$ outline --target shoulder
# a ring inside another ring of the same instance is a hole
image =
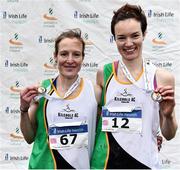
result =
[[[112,63],[108,63],[98,69],[98,72],[104,73],[103,72],[108,70],[112,70],[114,61],[113,63],[111,62]]]
[[[156,76],[158,85],[162,86],[167,85],[173,85],[174,87],[175,80],[174,75],[170,72],[164,69],[158,68],[157,68],[156,72]]]
[[[96,76],[96,83],[97,85],[102,87],[104,83],[104,76],[103,71],[103,67],[99,68],[101,69],[98,69]]]
[[[96,75],[98,76],[96,77],[100,77],[104,75],[103,74],[104,68],[102,67],[100,68],[99,68]]]
[[[101,91],[102,91],[100,86],[94,83],[90,80],[85,78],[83,78],[83,80],[87,88],[87,84],[89,86],[94,93],[94,95],[98,104],[100,101],[101,95]],[[89,91],[91,94],[92,97],[92,92]]]
[[[93,90],[94,92],[94,84],[91,80],[87,78],[81,77],[81,81],[83,82],[83,88],[90,92],[90,94]]]
[[[113,63],[107,63],[109,64],[105,64],[103,67],[99,68],[99,70],[97,72],[96,76],[96,80],[97,84],[101,86],[102,87],[103,87],[104,81],[105,80],[110,76],[113,70]]]

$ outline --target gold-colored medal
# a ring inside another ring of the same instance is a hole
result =
[[[46,88],[45,88],[41,86],[39,87],[38,88],[38,93],[40,94],[44,94],[46,92]]]

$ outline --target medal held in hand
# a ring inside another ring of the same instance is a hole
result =
[[[44,94],[46,92],[46,88],[45,88],[41,86],[39,87],[38,88],[38,93],[40,94]]]
[[[48,99],[52,98],[51,97],[51,96],[47,94],[48,89],[44,88],[46,87],[40,86],[37,88],[38,95],[34,97],[34,100],[37,101],[41,98],[44,97]]]
[[[161,102],[163,99],[160,93],[158,92],[152,92],[151,97],[153,100],[153,101],[157,102]]]

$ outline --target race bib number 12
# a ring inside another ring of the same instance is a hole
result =
[[[140,110],[134,110],[130,112],[126,112],[120,111],[122,112],[115,111],[117,112],[111,112],[105,107],[103,107],[102,110],[102,131],[111,132],[121,132],[119,131],[134,132],[141,133],[142,129],[142,111]]]

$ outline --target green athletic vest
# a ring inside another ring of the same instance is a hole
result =
[[[101,131],[102,127],[102,117],[100,116],[98,123],[96,135],[95,144],[93,153],[91,161],[91,169],[106,169],[106,166],[109,155],[109,149],[108,145],[109,145],[107,136],[106,132],[103,132]],[[102,92],[101,102],[101,106],[104,106],[106,102],[105,100],[106,92],[108,84],[111,79],[113,75],[113,68],[114,66],[116,70],[117,64],[117,62],[113,62],[115,63],[111,63],[104,65],[103,76],[104,74],[104,84]]]
[[[39,106],[36,112],[37,127],[36,134],[33,146],[32,152],[30,158],[29,165],[29,169],[56,169],[56,164],[51,150],[49,144],[48,139],[47,126],[45,110],[45,109],[47,101],[44,97],[39,100]],[[42,86],[46,88],[47,87],[50,85],[52,80],[48,79],[50,80],[45,80],[42,82]]]

